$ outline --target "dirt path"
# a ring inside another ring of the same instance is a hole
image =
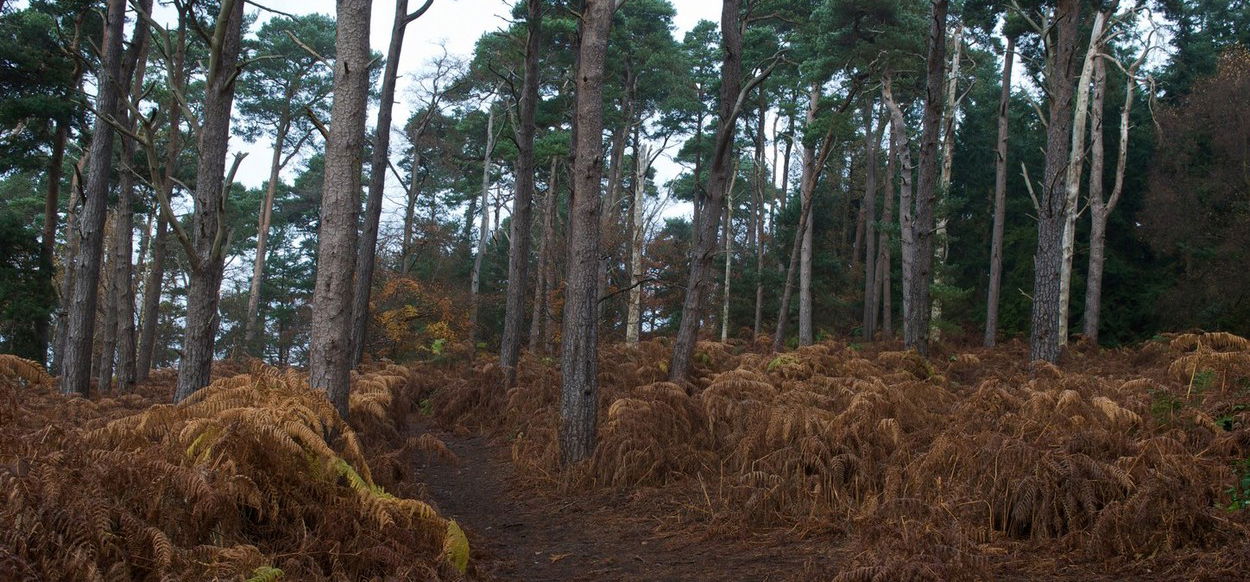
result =
[[[541,498],[512,484],[514,471],[505,448],[493,445],[481,436],[460,436],[431,429],[461,459],[458,466],[431,460],[416,467],[440,513],[458,521],[468,532],[477,566],[494,580],[537,582],[549,581],[680,580],[793,580],[813,554],[807,544],[770,544],[700,540],[681,535],[657,533],[657,518],[633,514],[610,498],[573,495],[557,498]]]

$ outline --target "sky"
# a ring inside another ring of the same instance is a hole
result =
[[[435,0],[427,12],[407,27],[403,53],[400,60],[397,100],[394,106],[395,131],[399,131],[411,112],[412,89],[416,77],[434,59],[442,55],[444,48],[452,57],[470,58],[477,39],[487,32],[505,27],[513,2],[509,0]],[[236,137],[232,141],[232,151],[249,151],[235,179],[249,187],[259,187],[268,177],[269,150],[273,145],[265,141],[249,144]],[[678,40],[701,19],[719,21],[721,3],[714,0],[671,0],[677,12],[674,22]],[[370,39],[371,48],[382,54],[386,53],[395,8],[394,1],[373,0]],[[295,14],[318,13],[335,15],[335,0],[256,0],[261,5],[279,11]],[[679,168],[664,158],[657,161],[657,182],[662,184],[678,173]],[[387,194],[393,201],[403,194],[394,176],[388,174]],[[259,16],[262,21],[273,16],[249,2],[246,10]],[[284,177],[289,180],[298,169],[299,164],[290,164]],[[424,0],[408,0],[410,12],[419,7]],[[368,124],[372,126],[376,117],[376,110],[370,113]],[[401,141],[397,135],[392,135],[392,149]]]

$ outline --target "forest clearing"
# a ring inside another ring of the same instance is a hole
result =
[[[394,0],[0,0],[0,580],[908,581],[1245,579],[1250,568],[1250,151],[1250,1],[1194,0]]]

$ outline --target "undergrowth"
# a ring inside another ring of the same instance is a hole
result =
[[[466,567],[468,548],[464,533],[423,501],[394,495],[416,491],[402,456],[420,453],[448,456],[446,448],[429,434],[395,446],[399,423],[416,401],[408,392],[409,370],[391,365],[354,377],[350,403],[354,426],[345,425],[321,392],[310,389],[301,375],[255,366],[246,373],[221,378],[179,405],[153,404],[169,401],[168,383],[154,382],[135,393],[90,400],[60,395],[38,364],[0,355],[0,491],[0,580],[78,580],[239,579],[266,580],[457,579]],[[390,440],[387,447],[369,445]]]
[[[574,490],[633,492],[632,499],[700,500],[664,506],[682,517],[677,525],[720,537],[767,531],[796,536],[828,535],[846,550],[832,567],[838,580],[985,580],[1006,577],[1241,579],[1250,560],[1250,520],[1245,459],[1250,458],[1250,342],[1234,335],[1215,333],[1178,335],[1134,349],[1107,351],[1074,348],[1060,367],[1044,363],[1024,364],[1024,345],[922,356],[881,345],[855,346],[827,342],[779,355],[766,354],[766,340],[749,345],[699,342],[693,378],[683,386],[665,382],[670,347],[664,340],[601,349],[598,445],[590,461],[561,469],[556,442],[560,371],[541,361],[523,360],[516,388],[503,389],[503,375],[491,361],[466,371],[426,365],[415,375],[437,418],[449,429],[490,433],[511,443],[518,474],[537,490],[558,494]]]

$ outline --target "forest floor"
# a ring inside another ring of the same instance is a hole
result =
[[[798,579],[813,566],[808,562],[815,553],[834,546],[833,540],[817,538],[799,542],[774,536],[726,540],[667,527],[664,519],[655,516],[656,505],[621,495],[572,492],[557,496],[541,494],[517,482],[509,448],[480,435],[456,434],[419,421],[411,424],[414,437],[428,431],[443,441],[459,460],[455,464],[434,459],[418,460],[417,472],[427,487],[427,496],[445,517],[457,520],[469,535],[478,572],[490,580],[524,582],[646,580],[656,581],[739,580],[765,581]]]

